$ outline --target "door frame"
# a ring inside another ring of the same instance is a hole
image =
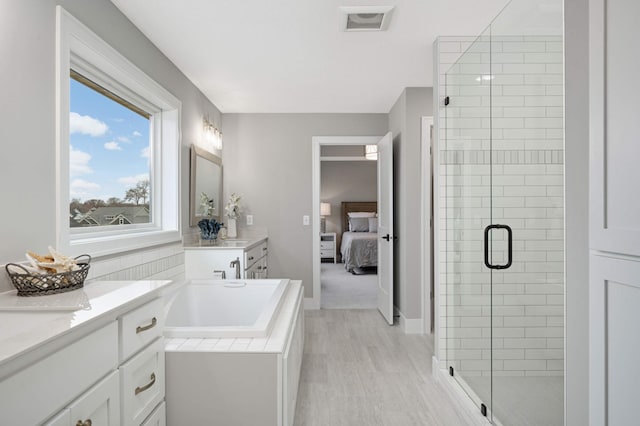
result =
[[[422,252],[421,273],[423,334],[432,334],[435,330],[435,276],[435,269],[436,257],[434,251],[437,246],[433,240],[437,234],[434,208],[432,217],[432,207],[438,194],[436,187],[435,172],[437,168],[432,166],[432,154],[435,150],[435,125],[433,116],[422,116],[421,121],[421,248]]]
[[[311,298],[305,297],[304,302],[305,309],[320,309],[321,305],[320,240],[320,194],[321,178],[320,174],[321,164],[321,157],[320,152],[323,145],[376,145],[384,135],[379,136],[312,136],[312,238],[313,294]]]

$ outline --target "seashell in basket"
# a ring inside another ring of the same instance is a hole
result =
[[[18,291],[18,296],[33,296],[60,293],[77,289],[83,287],[86,278],[89,270],[91,257],[85,254],[74,258],[76,268],[68,271],[56,273],[46,273],[31,266],[12,263],[7,264],[5,268],[12,282]]]

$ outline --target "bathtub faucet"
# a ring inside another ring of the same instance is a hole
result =
[[[230,263],[230,267],[234,267],[235,265],[235,273],[236,271],[235,278],[237,279],[241,279],[240,262],[239,256],[236,260],[234,260]]]

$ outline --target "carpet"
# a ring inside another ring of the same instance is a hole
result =
[[[369,273],[362,275],[354,275],[348,272],[344,268],[344,264],[339,264],[321,263],[321,309],[377,309],[377,299],[378,275]]]

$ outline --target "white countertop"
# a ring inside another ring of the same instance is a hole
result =
[[[26,354],[34,351],[62,336],[66,336],[88,328],[92,325],[100,325],[114,319],[134,306],[140,305],[160,295],[162,291],[174,283],[170,280],[143,280],[141,281],[96,281],[86,284],[82,289],[54,295],[33,297],[18,297],[15,291],[0,293],[0,367],[9,369],[8,364]]]
[[[250,237],[252,238],[234,239],[221,239],[215,240],[215,244],[210,244],[207,242],[200,241],[192,243],[184,243],[184,250],[204,250],[236,249],[249,249],[267,240],[267,237]]]

